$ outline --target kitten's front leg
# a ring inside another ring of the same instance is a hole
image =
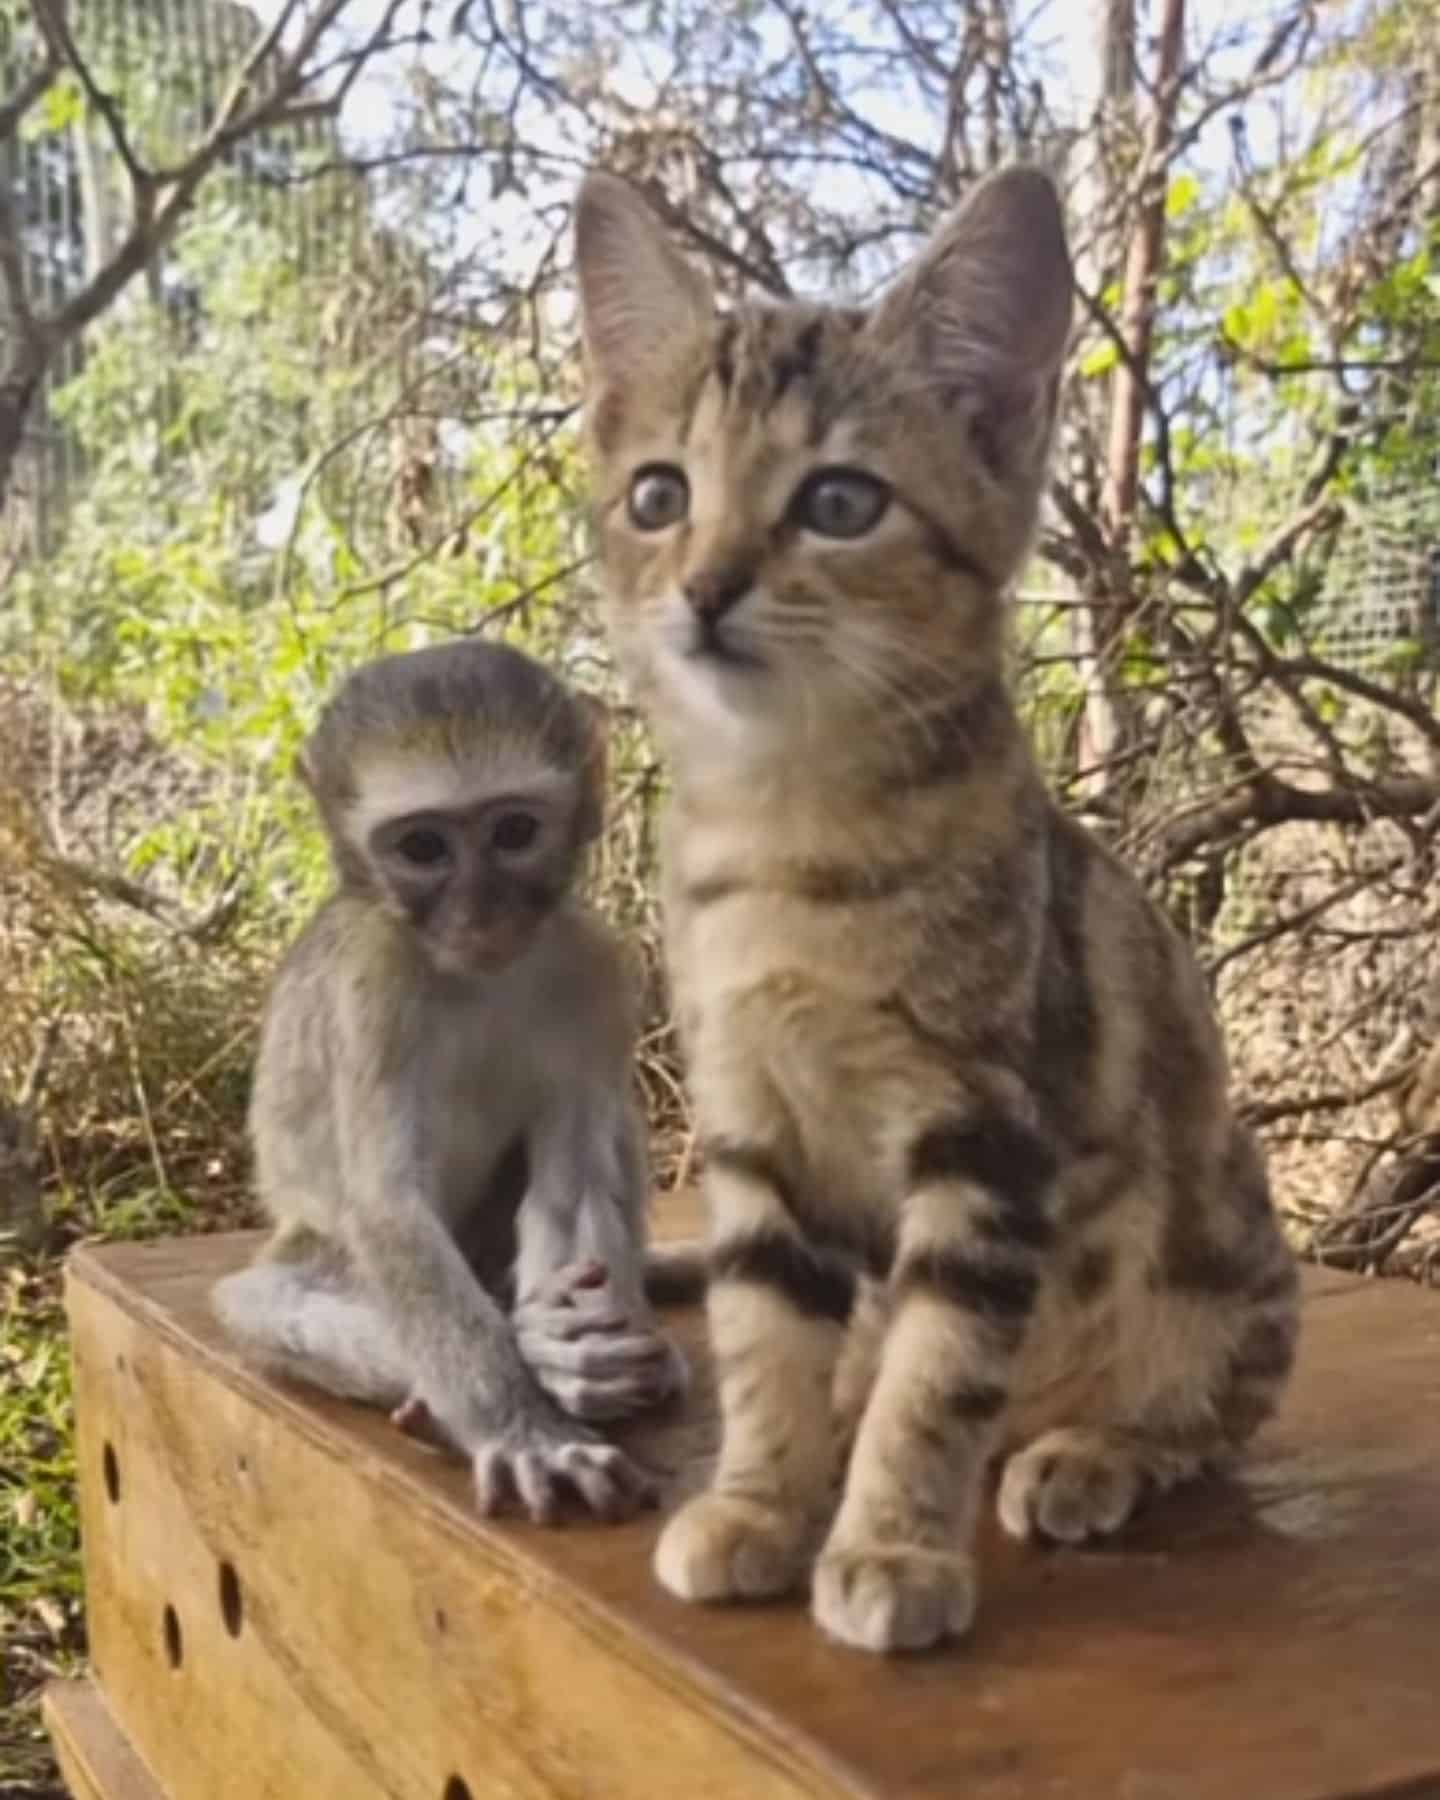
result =
[[[831,1502],[837,1447],[831,1395],[835,1367],[854,1295],[854,1276],[846,1265],[804,1240],[783,1200],[783,1180],[763,1150],[711,1143],[707,1148],[706,1198],[711,1220],[711,1267],[707,1298],[711,1342],[719,1388],[723,1440],[710,1488],[677,1511],[662,1531],[653,1562],[659,1581],[677,1597],[694,1601],[760,1598],[784,1592],[802,1580]]]
[[[823,1629],[849,1645],[877,1652],[920,1649],[968,1630],[975,1609],[976,1585],[970,1546],[992,1434],[1007,1401],[1011,1369],[1039,1286],[1039,1265],[1052,1231],[1048,1210],[1054,1164],[1047,1148],[1029,1129],[996,1115],[937,1125],[920,1136],[910,1156],[910,1183],[893,1277],[895,1309],[850,1462],[842,1505],[815,1570],[812,1611]]]

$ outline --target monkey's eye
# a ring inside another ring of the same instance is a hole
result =
[[[674,465],[657,463],[643,466],[632,479],[628,496],[628,511],[631,522],[641,531],[659,531],[683,520],[688,513],[690,494],[687,479],[683,471]]]
[[[822,536],[838,539],[854,539],[864,536],[878,524],[888,508],[892,492],[884,482],[860,470],[836,467],[819,470],[806,479],[795,495],[790,508],[792,520],[803,528]]]
[[[406,862],[420,868],[434,867],[444,861],[449,855],[449,843],[440,831],[430,828],[417,827],[406,832],[394,845],[395,852]]]
[[[540,822],[533,814],[518,811],[504,813],[496,822],[491,833],[492,846],[503,852],[520,852],[532,846],[540,832]]]

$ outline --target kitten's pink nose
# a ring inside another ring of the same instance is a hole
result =
[[[753,582],[753,570],[747,566],[733,564],[700,571],[685,583],[683,590],[687,602],[697,617],[706,624],[714,624],[733,608],[749,590]]]

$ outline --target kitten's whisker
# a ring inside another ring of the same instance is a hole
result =
[[[870,705],[879,716],[892,741],[903,741],[905,734],[897,729],[894,716],[897,712],[917,729],[926,749],[937,748],[939,720],[930,710],[919,705],[913,692],[905,683],[901,674],[886,665],[890,658],[867,658],[854,654],[857,637],[862,643],[868,635],[877,645],[884,642],[878,635],[852,632],[848,642],[837,642],[831,646],[831,658],[850,681],[861,699]]]

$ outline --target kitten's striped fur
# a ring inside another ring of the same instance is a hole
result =
[[[1146,1488],[1166,1487],[1240,1447],[1271,1408],[1293,1358],[1297,1285],[1256,1150],[1228,1106],[1224,1056],[1195,964],[1130,875],[1046,795],[1002,683],[1003,592],[1027,550],[1044,477],[1070,311],[1069,269],[1054,191],[1042,175],[1017,169],[985,182],[874,312],[747,304],[724,318],[633,190],[607,176],[587,181],[578,218],[595,499],[615,640],[674,771],[665,868],[668,955],[704,1146],[714,1259],[709,1313],[722,1390],[723,1444],[712,1486],[669,1521],[656,1554],[660,1580],[687,1599],[768,1595],[812,1574],[815,1616],[839,1639],[874,1650],[916,1647],[965,1631],[975,1604],[970,1539],[988,1457],[1010,1447],[998,1503],[1007,1530],[1075,1540],[1118,1528]],[[836,464],[883,482],[893,496],[873,528],[840,540],[820,530],[806,477]],[[636,473],[660,468],[659,508],[686,486],[684,516],[643,528],[629,512]]]

